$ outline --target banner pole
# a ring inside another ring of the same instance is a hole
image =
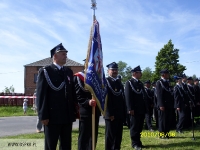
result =
[[[92,150],[95,150],[95,144],[96,146],[95,142],[96,144],[95,133],[95,106],[92,106]]]
[[[95,133],[95,106],[92,106],[92,150],[95,150],[96,142],[95,134],[99,134],[97,133]],[[96,4],[96,0],[91,0],[92,4],[92,7],[91,7],[93,10],[93,23],[94,25],[94,21],[96,20],[95,14]],[[96,101],[96,100],[92,94],[92,99]]]

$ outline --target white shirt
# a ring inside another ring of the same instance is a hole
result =
[[[55,64],[59,70],[64,66],[61,66],[57,64],[54,62],[53,61],[54,66]]]
[[[114,78],[110,76],[108,77],[112,78],[115,82],[118,78]]]
[[[138,81],[139,80],[134,77],[131,78],[135,79],[138,83]]]

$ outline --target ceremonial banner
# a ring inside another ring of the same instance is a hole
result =
[[[99,29],[99,24],[97,20],[95,20],[92,27],[91,32],[88,50],[86,62],[86,67],[85,65],[86,70],[85,79],[85,88],[89,90],[96,101],[98,106],[102,113],[104,115],[106,108],[107,87],[107,84],[104,71],[103,64],[103,57],[101,39]]]

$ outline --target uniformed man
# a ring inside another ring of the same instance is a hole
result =
[[[142,131],[144,122],[145,114],[147,110],[146,103],[144,95],[144,88],[143,84],[139,79],[141,78],[142,74],[140,66],[138,66],[131,70],[132,74],[132,79],[128,80],[125,85],[125,95],[127,108],[130,114],[130,134],[132,143],[132,147],[138,150],[142,149],[143,146],[141,141],[140,138],[140,134]]]
[[[174,88],[169,81],[169,86],[170,84],[169,88],[170,86],[171,99],[170,103],[171,101],[170,113],[171,117],[170,118],[171,123],[170,124],[170,128],[171,130],[175,130],[176,128],[177,121],[176,118],[177,118],[176,115],[177,117],[177,112],[175,108],[174,107]]]
[[[195,95],[196,104],[195,111],[195,117],[199,117],[200,116],[200,93],[199,80],[197,77],[194,81],[194,85]],[[194,119],[196,120],[196,124],[200,125],[200,121],[199,118],[198,119]]]
[[[123,93],[124,95],[124,90],[123,86],[121,82],[117,77],[118,73],[118,67],[117,63],[113,62],[109,64],[105,67],[108,67],[108,74],[109,76],[105,79],[107,79],[108,87],[108,94],[107,107],[105,115],[105,129],[105,150],[120,150],[121,146],[122,137],[123,129],[123,122],[124,124],[126,118],[125,99]]]
[[[184,124],[185,120],[185,109],[187,104],[185,100],[183,88],[182,90],[182,80],[180,79],[183,79],[179,76],[174,76],[174,78],[176,82],[176,84],[174,88],[174,97],[175,103],[174,103],[175,105],[174,106],[177,111],[178,115],[178,118],[176,128],[176,132],[181,133],[183,133]]]
[[[168,80],[169,78],[169,73],[168,69],[164,69],[160,71],[161,75],[161,79],[156,82],[156,90],[157,98],[158,116],[158,120],[159,126],[158,124],[158,129],[160,133],[159,134],[160,138],[164,139],[169,138],[170,125],[171,109],[174,105],[173,103],[173,99],[171,93],[171,91]]]
[[[190,126],[191,125],[192,125],[193,120],[194,122],[193,118],[194,120],[195,113],[196,101],[195,96],[194,81],[192,77],[188,77],[187,80],[187,91],[189,99],[190,113],[191,115],[191,112],[193,117],[192,119],[190,114],[190,121],[189,121],[189,117],[188,120],[189,122],[191,122]]]
[[[154,106],[153,102],[154,104],[153,100],[153,96],[152,92],[150,88],[151,87],[151,83],[150,80],[148,80],[144,82],[144,86],[146,97],[147,102],[148,106],[148,110],[150,111],[146,112],[145,117],[146,125],[149,131],[154,131],[152,127],[152,123],[153,107],[154,107],[153,104]]]
[[[58,138],[60,141],[60,145],[62,149],[71,150],[71,142],[72,124],[75,120],[76,114],[75,103],[76,103],[74,86],[73,81],[73,73],[71,69],[64,67],[65,63],[66,63],[67,53],[68,52],[61,43],[55,47],[50,51],[53,62],[51,65],[41,68],[39,72],[37,84],[37,102],[38,114],[39,118],[44,126],[45,142],[45,150],[55,150],[57,146]]]
[[[154,119],[156,123],[156,128],[158,128],[158,113],[157,100],[156,87],[156,82],[154,82],[156,81],[152,82],[152,92],[154,104],[153,113]]]
[[[185,117],[184,128],[186,128],[186,129],[190,127],[191,127],[192,123],[191,125],[191,116],[190,105],[189,103],[190,99],[188,94],[187,81],[187,76],[184,74],[182,74],[182,88],[184,92],[184,100],[186,104],[185,111]]]
[[[92,100],[92,96],[90,92],[84,88],[84,71],[80,72],[79,72],[74,75],[74,81],[76,93],[76,97],[78,102],[80,115],[79,123],[79,127],[78,146],[78,150],[92,150],[92,107],[94,107],[96,106],[96,102],[93,98]],[[101,113],[98,107],[96,107],[95,110],[95,147],[97,142],[98,136],[99,118],[101,114]]]

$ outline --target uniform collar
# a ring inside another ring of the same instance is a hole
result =
[[[118,78],[114,78],[110,76],[109,76],[112,80],[116,81]]]
[[[187,85],[191,87],[194,87],[192,85],[188,83]]]
[[[136,78],[132,76],[132,78],[138,82],[138,78],[137,80]]]
[[[162,76],[161,79],[165,82],[170,80],[168,79],[164,79]]]
[[[182,87],[182,84],[176,83],[176,85],[179,85],[177,86]]]
[[[64,66],[61,66],[57,64],[54,62],[53,63],[59,70]]]

